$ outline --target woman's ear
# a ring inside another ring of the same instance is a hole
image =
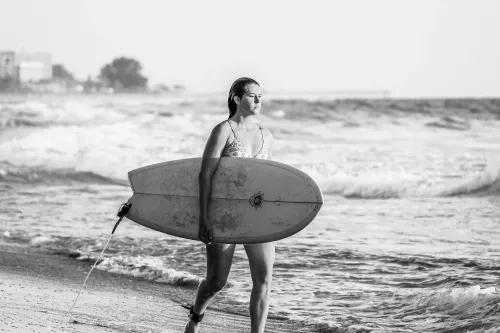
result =
[[[233,98],[233,100],[238,106],[240,103],[240,98],[239,97],[235,95]]]

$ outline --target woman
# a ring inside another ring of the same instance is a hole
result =
[[[228,99],[229,119],[215,126],[208,140],[204,151],[199,179],[200,193],[199,203],[200,209],[200,221],[199,238],[206,244],[207,260],[207,272],[206,277],[199,285],[194,305],[190,309],[190,320],[186,326],[185,333],[197,332],[205,311],[211,301],[225,286],[231,267],[235,244],[228,244],[212,243],[212,224],[208,217],[208,204],[211,188],[212,177],[218,165],[220,157],[242,157],[271,159],[273,136],[269,130],[261,127],[257,122],[257,116],[260,112],[262,95],[260,86],[254,79],[243,77],[235,81],[231,87]],[[272,278],[272,273],[275,256],[275,243],[269,243],[244,245],[249,261],[253,285],[250,302],[251,333],[263,333],[267,318]]]

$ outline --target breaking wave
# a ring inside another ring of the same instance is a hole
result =
[[[40,167],[35,167],[15,166],[6,162],[0,162],[0,181],[9,184],[31,184],[68,185],[78,183],[100,184],[111,185],[128,186],[128,181],[104,176],[88,171],[76,171],[73,169],[55,169],[51,170]]]
[[[367,174],[362,174],[355,176],[343,173],[339,173],[332,175],[326,175],[319,172],[313,168],[301,168],[305,171],[313,175],[319,184],[325,194],[339,195],[348,198],[357,199],[383,199],[409,197],[439,197],[462,196],[477,196],[496,195],[500,194],[500,166],[493,162],[482,171],[477,171],[459,178],[454,178],[450,180],[437,179],[430,177],[421,177],[410,175],[403,173],[391,173],[383,174],[379,173]]]
[[[115,239],[109,248],[107,248],[103,259],[98,262],[96,268],[100,270],[144,279],[155,282],[178,286],[197,286],[200,281],[199,277],[188,272],[169,267],[167,262],[159,258],[150,255],[130,254],[131,249],[133,246],[125,240]],[[0,239],[12,243],[27,244],[31,246],[42,248],[56,254],[68,256],[81,261],[87,261],[92,264],[99,259],[99,254],[102,250],[105,243],[102,239],[92,238],[84,238],[64,237],[52,235],[34,235],[18,231],[14,232],[5,231],[0,235]],[[122,251],[127,251],[129,255],[116,253]]]
[[[445,181],[438,181],[432,178],[412,176],[403,173],[373,174],[363,174],[355,176],[343,173],[328,175],[327,170],[321,173],[313,168],[300,168],[313,175],[325,194],[338,195],[352,199],[383,199],[413,197],[439,197],[462,196],[483,196],[500,194],[500,166],[491,163],[485,170],[472,173],[461,178],[455,178]],[[11,184],[43,184],[48,185],[93,184],[129,186],[128,181],[123,179],[108,177],[89,171],[77,171],[73,169],[48,169],[41,167],[15,166],[7,162],[0,162],[0,182]]]

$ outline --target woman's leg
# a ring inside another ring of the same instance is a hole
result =
[[[251,275],[253,283],[250,304],[251,328],[251,333],[263,333],[265,328],[269,307],[269,302],[271,290],[273,268],[275,256],[275,245],[274,241],[269,243],[245,245],[245,249],[249,260]]]
[[[200,315],[204,313],[210,302],[224,287],[226,285],[228,276],[231,268],[233,255],[235,248],[235,244],[219,244],[215,243],[206,245],[207,261],[207,274],[205,279],[203,279],[198,287],[195,303],[193,306],[193,310],[195,313]],[[185,333],[193,333],[198,332],[199,323],[190,320],[186,326]]]

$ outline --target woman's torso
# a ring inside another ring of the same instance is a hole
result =
[[[247,158],[268,159],[268,151],[265,147],[265,140],[263,131],[261,126],[259,126],[260,134],[262,142],[260,148],[253,157],[251,153],[247,148],[238,138],[229,120],[227,120],[232,132],[234,137],[232,141],[226,144],[222,152],[221,157],[243,157]]]

